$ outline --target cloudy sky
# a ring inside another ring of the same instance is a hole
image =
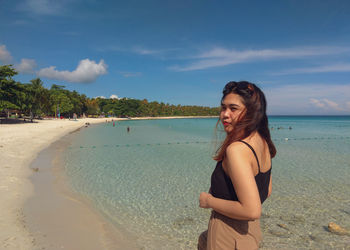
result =
[[[258,84],[266,94],[268,101],[268,113],[274,115],[318,115],[327,114],[350,115],[350,1],[325,0],[291,1],[260,1],[152,0],[125,1],[71,0],[0,0],[0,64],[13,64],[19,73],[14,79],[25,83],[39,76],[48,88],[54,83],[90,96],[121,97],[154,100],[172,104],[214,106],[219,104],[222,89],[226,82],[233,80],[247,80]]]

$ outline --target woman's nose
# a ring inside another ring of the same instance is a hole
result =
[[[229,110],[227,109],[223,111],[224,118],[225,117],[229,117]]]

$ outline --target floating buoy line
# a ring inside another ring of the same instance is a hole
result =
[[[185,142],[178,142],[158,143],[137,144],[114,144],[116,145],[109,144],[94,146],[96,145],[89,146],[71,147],[73,146],[68,147],[69,149],[78,148],[82,149],[97,148],[112,148],[129,147],[154,146],[175,145],[196,144],[208,144],[213,142],[211,141],[187,141]],[[271,140],[275,142],[282,141],[291,141],[312,140],[343,140],[350,139],[350,135],[346,137],[313,137],[293,138],[278,138]]]

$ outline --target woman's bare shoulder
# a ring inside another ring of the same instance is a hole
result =
[[[250,150],[244,143],[238,141],[233,143],[229,145],[226,151],[226,161],[224,162],[228,175],[230,176],[233,183],[238,180],[234,177],[241,176],[252,176],[253,174],[252,167],[251,169],[252,163],[252,158]]]
[[[227,148],[227,151],[241,150],[240,149],[244,147],[242,147],[243,143],[240,141],[234,141],[236,142],[232,142]]]
[[[237,141],[232,143],[227,147],[226,151],[226,155],[228,159],[235,160],[241,160],[248,159],[249,157],[250,149],[243,143],[239,141]]]

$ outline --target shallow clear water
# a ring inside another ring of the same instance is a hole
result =
[[[112,122],[84,129],[74,136],[71,145],[64,153],[66,171],[73,189],[91,200],[104,215],[117,226],[137,236],[139,245],[147,249],[195,249],[198,235],[207,228],[210,211],[198,207],[199,193],[210,188],[210,177],[216,163],[210,158],[215,151],[215,140],[214,129],[217,119],[176,119],[172,120],[147,120],[118,122],[114,128]],[[276,145],[278,152],[273,161],[273,195],[264,203],[261,221],[264,238],[262,249],[348,249],[350,245],[350,236],[338,236],[327,231],[326,227],[331,221],[350,229],[350,117],[270,117],[270,124],[272,137]],[[217,135],[219,139],[222,134],[219,129]],[[128,125],[131,130],[127,133]]]

